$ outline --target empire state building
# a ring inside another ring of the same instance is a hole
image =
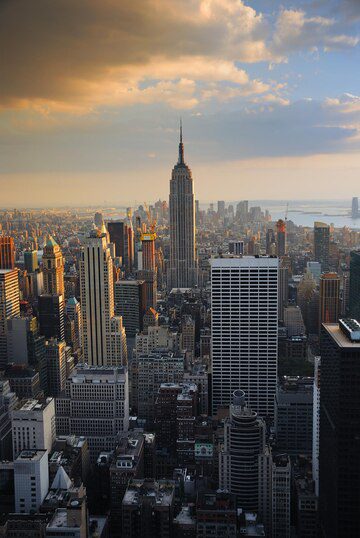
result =
[[[179,155],[177,164],[173,168],[170,183],[169,207],[170,211],[170,265],[168,279],[168,285],[169,289],[176,288],[188,288],[197,285],[197,267],[195,237],[195,204],[192,173],[190,169],[184,161],[184,147],[182,139],[182,127],[180,123],[180,132]]]

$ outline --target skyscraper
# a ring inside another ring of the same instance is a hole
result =
[[[357,219],[359,216],[359,206],[358,197],[353,197],[352,200],[352,210],[351,215],[353,219]]]
[[[24,252],[24,266],[27,272],[31,273],[35,272],[38,268],[38,262],[37,251],[35,250],[29,250]]]
[[[276,237],[276,242],[277,256],[280,257],[285,256],[286,252],[286,223],[283,219],[279,219],[276,224],[276,230],[277,228]]]
[[[329,261],[330,239],[330,227],[326,223],[318,222],[314,222],[314,255],[315,261],[321,262],[322,270],[327,272],[329,269]]]
[[[70,297],[66,304],[66,314],[70,320],[74,322],[74,340],[71,344],[74,352],[78,350],[78,349],[82,347],[82,323],[81,308],[80,304],[75,297]]]
[[[125,226],[123,221],[108,221],[107,226],[111,242],[115,244],[115,251],[116,257],[124,258],[124,252],[125,248],[124,243],[124,226]]]
[[[279,262],[277,258],[246,256],[242,258],[218,258],[212,260],[211,274],[212,290],[212,357],[213,379],[213,413],[220,406],[227,406],[231,404],[232,393],[240,386],[246,393],[249,406],[262,416],[273,416],[276,389],[277,367],[278,274]]]
[[[44,280],[44,294],[60,295],[64,295],[64,262],[61,250],[59,246],[50,234],[46,243],[42,260]]]
[[[257,511],[259,499],[259,457],[265,450],[265,422],[247,405],[244,391],[239,389],[233,392],[233,401],[230,407],[230,416],[224,423],[224,445],[220,455],[219,481],[221,489],[236,495],[238,507],[247,510]]]
[[[169,288],[185,288],[192,287],[197,284],[197,268],[195,234],[195,204],[192,173],[190,169],[184,161],[184,147],[182,139],[182,128],[180,125],[180,137],[178,162],[174,167],[172,171],[172,177],[170,181],[170,195],[169,199],[170,213],[170,263],[168,279]]]
[[[0,236],[0,269],[14,269],[15,265],[15,252],[14,241],[12,237],[8,236]]]
[[[146,311],[146,284],[144,280],[120,280],[115,283],[114,289],[115,297],[115,312],[117,316],[122,316],[125,329],[128,337],[132,337],[143,328],[143,317]]]
[[[349,297],[349,310],[350,316],[360,321],[360,250],[356,251],[352,251],[350,254],[350,274]]]
[[[107,234],[94,229],[86,240],[81,254],[80,265],[81,299],[81,309],[83,325],[83,337],[84,359],[87,364],[103,366],[107,365],[120,366],[124,360],[123,353],[124,349],[123,342],[118,346],[119,340],[123,340],[124,332],[120,320],[114,317],[114,300],[113,265],[109,247],[107,243]]]
[[[320,278],[319,314],[319,330],[321,330],[322,323],[335,323],[338,321],[340,313],[340,276],[336,273],[323,273]]]
[[[7,348],[8,344],[7,339],[8,330],[7,327],[7,319],[20,316],[19,288],[18,269],[0,269],[0,367],[6,366],[8,359]]]
[[[360,442],[360,392],[359,388],[360,370],[360,324],[354,320],[341,319],[337,324],[323,324],[321,343],[321,378],[320,401],[319,497],[320,513],[320,524],[322,535],[327,538],[333,538],[341,536],[360,536],[359,500],[360,496],[360,477],[359,464]]]
[[[138,278],[145,281],[146,293],[146,308],[156,308],[157,298],[157,273],[155,252],[155,247],[156,233],[153,231],[141,234],[142,254],[142,267],[137,273]]]
[[[55,338],[63,341],[65,337],[64,322],[64,300],[62,295],[55,295],[45,294],[39,296],[38,301],[39,323],[40,329],[40,333],[46,337],[46,339]]]

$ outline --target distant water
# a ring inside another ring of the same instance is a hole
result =
[[[287,217],[297,225],[313,227],[315,221],[320,221],[329,224],[334,224],[335,227],[342,227],[346,226],[353,229],[360,229],[360,218],[356,219],[352,219],[350,215],[351,207],[351,200],[321,200],[307,201],[275,200],[249,200],[249,207],[260,206],[263,211],[268,210],[274,222],[280,218],[284,219],[286,210],[287,203],[289,204]],[[233,204],[235,207],[237,202],[226,202]],[[209,203],[203,206],[200,207],[208,207]],[[216,210],[216,203],[214,203],[214,209]]]

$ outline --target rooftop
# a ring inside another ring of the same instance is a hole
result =
[[[29,450],[24,450],[20,452],[20,453],[15,461],[15,462],[24,461],[38,461],[47,454],[47,450],[27,449]]]
[[[162,480],[156,481],[145,479],[139,479],[137,480],[132,480],[129,484],[123,499],[123,505],[136,505],[141,504],[144,500],[149,501],[154,505],[159,506],[169,506],[173,504],[175,489],[175,482],[168,480]]]
[[[324,328],[337,344],[341,348],[349,350],[360,350],[360,341],[353,341],[342,331],[340,326],[338,323],[332,324],[325,324],[324,322],[323,326]]]
[[[33,411],[39,411],[39,412],[45,409],[53,399],[54,398],[48,398],[44,401],[42,401],[35,399],[31,399],[23,400],[20,405],[22,405],[15,411],[24,411],[28,412]]]

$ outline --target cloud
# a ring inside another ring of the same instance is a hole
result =
[[[269,57],[264,40],[268,30],[263,16],[239,0],[100,0],[59,0],[52,2],[45,0],[5,0],[2,5],[0,28],[0,46],[2,53],[0,67],[0,107],[33,108],[44,113],[49,110],[88,112],[94,107],[115,103],[120,105],[155,101],[168,95],[178,88],[181,101],[187,109],[195,99],[181,98],[184,86],[180,79],[196,81],[227,81],[241,86],[249,82],[247,73],[236,66],[236,61],[253,62]],[[164,100],[172,107],[175,103],[171,96]],[[163,87],[171,81],[173,87]],[[142,88],[142,82],[147,82],[147,88]]]
[[[358,36],[346,35],[338,32],[341,30],[337,22],[334,18],[319,16],[307,16],[304,10],[283,9],[280,13],[276,21],[275,30],[270,48],[274,55],[284,60],[290,53],[303,50],[314,51],[321,47],[325,51],[338,50],[355,47],[359,41]]]
[[[162,102],[173,108],[194,108],[204,99],[217,99],[221,102],[272,91],[268,82],[259,78],[251,79],[241,64],[264,62],[284,62],[292,52],[320,47],[327,51],[354,47],[358,41],[357,36],[349,35],[339,27],[335,18],[320,16],[307,16],[304,10],[281,9],[273,24],[272,16],[259,12],[241,0],[78,0],[2,0],[0,22],[0,108],[31,109],[43,115],[54,113],[88,114],[106,106],[129,106]]]

